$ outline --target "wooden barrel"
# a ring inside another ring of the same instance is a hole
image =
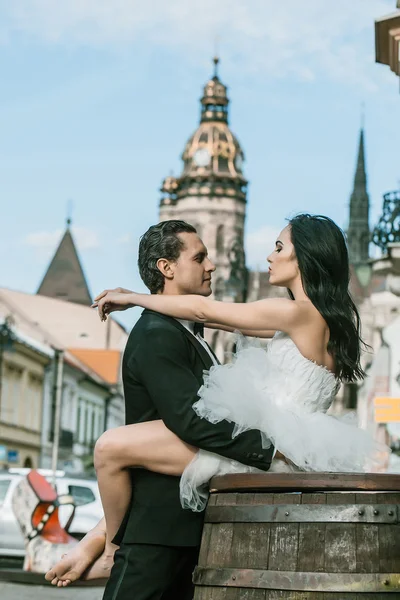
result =
[[[211,482],[211,493],[205,516],[205,523],[198,566],[194,572],[195,600],[378,600],[400,598],[400,476],[383,474],[353,474],[303,473],[289,474],[267,473],[258,475],[228,475],[214,478]]]

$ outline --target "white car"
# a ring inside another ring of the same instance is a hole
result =
[[[76,508],[73,519],[68,531],[73,536],[80,539],[91,529],[95,526],[103,516],[103,512],[98,487],[96,480],[65,475],[64,471],[56,471],[56,487],[59,495],[69,495],[73,497]],[[19,482],[31,469],[10,469],[6,471],[0,471],[0,556],[15,557],[25,557],[24,542],[22,534],[12,508],[12,495]],[[62,524],[66,523],[71,512],[71,508],[67,505],[59,507],[60,520]],[[51,482],[52,472],[48,470],[37,469],[43,475]]]

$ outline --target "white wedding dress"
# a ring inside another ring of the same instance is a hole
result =
[[[205,375],[204,384],[198,393],[200,399],[193,407],[197,414],[215,424],[225,419],[235,424],[233,436],[250,429],[259,429],[263,447],[267,448],[272,444],[294,464],[290,466],[281,460],[273,460],[269,471],[282,472],[289,471],[364,472],[370,470],[372,465],[387,448],[380,445],[365,431],[346,421],[326,414],[339,388],[339,382],[332,372],[304,357],[290,338],[282,332],[277,332],[266,348],[262,347],[258,340],[238,336],[237,350],[232,363],[212,367]],[[200,450],[181,476],[180,493],[182,506],[197,511],[204,509],[208,498],[208,481],[216,474],[261,472],[259,470],[209,452]]]

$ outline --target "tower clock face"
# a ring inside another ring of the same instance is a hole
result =
[[[209,165],[211,158],[209,151],[205,148],[199,148],[195,153],[193,159],[195,164],[199,167],[204,167],[208,165]]]

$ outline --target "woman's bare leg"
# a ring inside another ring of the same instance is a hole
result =
[[[94,578],[97,573],[86,572],[89,568],[104,551],[106,538],[106,532],[105,519],[103,518],[95,527],[84,536],[84,538],[47,572],[45,576],[46,580],[59,587],[63,587],[81,578],[85,574],[89,578]],[[98,574],[97,577],[102,576]]]
[[[131,496],[131,481],[128,467],[140,467],[164,474],[179,476],[195,455],[197,450],[182,441],[164,425],[163,421],[158,420],[125,426],[105,432],[96,443],[95,452],[95,465],[105,517],[107,530],[104,563],[112,565],[114,553],[117,548],[112,542],[118,530],[128,508]]]

